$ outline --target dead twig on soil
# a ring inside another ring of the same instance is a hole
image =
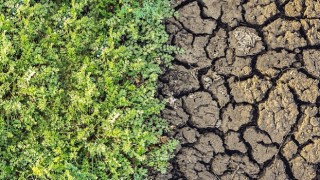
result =
[[[237,167],[232,175],[231,180],[233,180],[235,175],[240,168],[239,164],[237,164]]]

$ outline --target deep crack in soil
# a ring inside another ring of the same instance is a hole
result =
[[[162,117],[168,120],[173,130],[166,135],[181,140],[167,174],[154,174],[153,179],[215,179],[219,180],[242,179],[320,179],[320,93],[319,89],[320,71],[320,1],[310,0],[260,0],[175,0],[173,6],[180,16],[167,20],[167,30],[170,35],[170,43],[184,49],[186,53],[177,55],[172,69],[167,69],[159,82],[159,97],[169,99],[166,109],[162,113]]]

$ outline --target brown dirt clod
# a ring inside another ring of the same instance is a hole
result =
[[[294,62],[296,62],[295,58],[295,54],[291,53],[286,52],[288,51],[283,50],[280,52],[272,51],[268,51],[268,52],[262,55],[257,58],[256,68],[264,75],[272,78],[275,77],[283,70],[290,67]]]
[[[175,110],[167,109],[163,110],[162,115],[162,117],[166,119],[170,124],[177,126],[181,126],[185,125],[188,120],[189,116],[190,115],[186,114],[182,108],[176,108]]]
[[[196,130],[189,127],[185,127],[181,129],[180,133],[181,139],[179,138],[181,143],[183,144],[186,143],[194,143],[196,142],[198,137],[200,136],[198,132]]]
[[[205,165],[200,162],[201,160],[197,154],[199,153],[194,149],[192,148],[183,148],[182,147],[181,152],[177,157],[177,162],[180,168],[180,171],[184,174],[187,179],[193,180],[197,180],[198,178],[198,173],[203,172],[207,172]]]
[[[246,153],[247,149],[245,145],[239,137],[239,133],[231,131],[232,132],[227,133],[225,139],[226,148],[230,150],[236,150],[242,153]]]
[[[282,152],[286,159],[290,160],[291,159],[296,155],[298,151],[298,147],[293,141],[289,141],[289,142],[285,144],[282,150]]]
[[[253,77],[243,81],[238,81],[233,77],[228,80],[231,90],[231,94],[234,98],[234,100],[238,103],[244,102],[251,103],[256,103],[260,101],[264,98],[266,93],[271,87],[271,82],[268,81],[263,79],[258,78],[258,76],[253,76]]]
[[[285,166],[282,160],[277,158],[276,158],[271,165],[272,166],[267,167],[265,172],[264,173],[261,178],[263,180],[271,180],[269,179],[276,180],[285,180],[289,179],[285,171]]]
[[[245,15],[246,21],[252,24],[256,24],[261,25],[266,22],[269,18],[275,15],[278,11],[278,10],[274,1],[275,0],[258,0],[260,1],[253,0],[249,0],[245,5],[244,3],[244,8],[246,12]]]
[[[207,34],[211,34],[214,29],[215,29],[217,24],[215,20],[203,19],[200,16],[200,8],[197,3],[198,2],[194,2],[192,3],[191,3],[178,10],[178,11],[180,15],[178,18],[178,19],[184,26],[186,28],[196,34],[200,34],[204,33]]]
[[[229,104],[223,112],[222,115],[222,121],[220,129],[225,133],[230,130],[238,131],[242,125],[249,123],[252,119],[253,115],[253,109],[251,105],[238,105],[234,106],[231,104]]]
[[[248,157],[246,156],[233,155],[231,156],[227,155],[223,155],[219,154],[213,159],[212,164],[212,170],[215,174],[222,175],[226,170],[230,171],[234,174],[239,173],[239,174],[243,174],[245,173],[251,175],[252,177],[256,177],[255,175],[259,173],[259,166],[256,164],[250,161]]]
[[[227,39],[226,31],[222,29],[219,29],[215,35],[209,41],[209,43],[206,49],[210,58],[213,59],[225,56],[225,50],[227,47]]]
[[[278,151],[279,150],[275,147],[277,146],[270,145],[272,142],[270,138],[264,134],[260,132],[258,132],[256,128],[252,127],[250,127],[245,130],[244,134],[243,138],[244,136],[245,141],[249,143],[252,149],[252,153],[251,151],[253,157],[257,162],[261,164],[272,158]],[[265,144],[269,146],[262,145]],[[263,144],[261,143],[262,141],[263,143]]]
[[[316,0],[305,0],[305,4],[306,8],[304,14],[307,18],[320,18],[320,13],[319,15],[320,9],[320,2]]]
[[[214,152],[216,154],[224,152],[225,150],[223,146],[223,142],[221,138],[217,135],[213,133],[208,133],[200,136],[198,141],[195,146],[195,147],[198,151],[203,153],[205,155],[209,155],[210,158]],[[209,162],[208,159],[207,162]]]
[[[307,45],[307,41],[303,38],[300,32],[301,25],[299,21],[295,20],[284,20],[280,18],[279,18],[263,28],[265,40],[269,47],[273,49],[280,48],[285,48],[290,50],[294,50],[296,48],[303,47]]]
[[[307,145],[303,148],[301,152],[301,156],[308,162],[315,164],[320,162],[320,139],[315,139],[312,143]]]
[[[235,27],[235,26],[239,25],[239,23],[243,21],[242,15],[242,11],[243,9],[241,4],[241,0],[224,0],[222,1],[223,3],[222,8],[222,12],[229,12],[227,13],[223,13],[221,19],[222,22],[227,24],[231,27]]]
[[[319,80],[314,79],[307,77],[308,76],[298,71],[295,69],[287,72],[283,74],[283,76],[278,80],[282,83],[285,84],[295,91],[295,92],[300,100],[306,102],[312,103],[316,103],[317,99],[318,96],[319,98],[320,92],[318,87],[319,81]]]
[[[320,61],[318,59],[320,56],[320,51],[312,49],[310,50],[304,50],[303,53],[303,58],[305,65],[306,70],[311,74],[317,78],[320,79],[320,70],[319,72],[320,66]]]
[[[290,165],[292,169],[293,174],[296,179],[314,179],[316,176],[316,169],[314,165],[310,164],[301,157],[299,156],[297,156],[297,157],[290,161]]]
[[[302,16],[303,6],[304,0],[293,0],[291,1],[285,5],[285,12],[286,16],[293,17],[298,17]]]
[[[198,80],[194,78],[194,77],[190,72],[189,70],[184,67],[179,65],[175,65],[163,78],[165,81],[169,81],[169,83],[165,83],[163,89],[162,88],[162,93],[168,96],[172,95],[176,96],[181,94],[190,92],[199,89],[200,87]]]
[[[220,0],[202,0],[202,1],[204,5],[204,14],[207,16],[217,20],[221,15],[221,12],[222,4]]]
[[[313,46],[315,45],[319,45],[320,43],[320,20],[318,19],[302,19],[301,22],[303,28],[307,37],[308,43],[308,44]]]
[[[201,36],[193,37],[192,34],[186,32],[186,31],[182,31],[178,33],[177,34],[174,42],[185,51],[183,54],[178,54],[176,57],[177,60],[185,64],[192,65],[202,68],[211,66],[211,60],[206,56],[205,49],[204,49],[208,40],[208,36]]]
[[[215,61],[214,68],[217,73],[229,76],[232,76],[241,77],[249,75],[252,71],[251,65],[252,59],[249,57],[242,57],[234,56],[233,50],[229,49],[226,52],[226,57],[218,59],[219,60]]]
[[[298,114],[298,108],[293,98],[293,94],[292,94],[287,86],[283,84],[278,84],[276,88],[270,94],[268,99],[264,102],[259,105],[259,110],[260,114],[258,120],[258,126],[269,134],[273,142],[281,143],[285,137],[290,131],[292,126],[296,121]]]
[[[227,92],[227,89],[225,85],[224,86],[225,81],[223,77],[218,75],[214,72],[211,70],[209,70],[207,74],[201,77],[201,81],[205,89],[207,89],[211,94],[217,98],[220,107],[221,107],[225,106],[230,100],[230,98]]]
[[[183,99],[185,106],[186,111],[191,115],[191,121],[193,125],[199,128],[205,128],[216,127],[217,124],[219,120],[219,110],[217,102],[213,100],[212,99],[210,94],[205,92],[197,92],[193,94],[188,95],[190,96],[183,97]]]
[[[297,127],[297,131],[294,134],[297,141],[301,144],[303,144],[310,140],[315,136],[320,136],[320,117],[317,117],[318,112],[319,114],[319,110],[317,107],[313,107],[303,106],[302,109],[303,114],[301,118]]]

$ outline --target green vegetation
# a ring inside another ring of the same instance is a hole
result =
[[[155,98],[157,77],[160,72],[159,64],[168,64],[172,59],[171,55],[178,50],[166,44],[168,37],[162,20],[172,15],[169,2],[165,0],[49,0],[0,0],[0,179],[141,179],[145,177],[149,168],[164,171],[169,157],[175,147],[176,141],[160,142],[160,137],[167,128],[167,124],[157,116],[165,104]]]

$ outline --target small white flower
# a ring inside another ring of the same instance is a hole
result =
[[[25,79],[28,83],[29,82],[31,78],[35,75],[36,72],[32,70],[28,70],[29,73]]]
[[[176,99],[172,96],[170,96],[168,100],[168,101],[170,105],[170,106],[174,106],[175,102],[177,99]]]
[[[111,125],[112,124],[120,117],[120,113],[115,112],[117,113],[112,113],[109,121],[110,121]]]

